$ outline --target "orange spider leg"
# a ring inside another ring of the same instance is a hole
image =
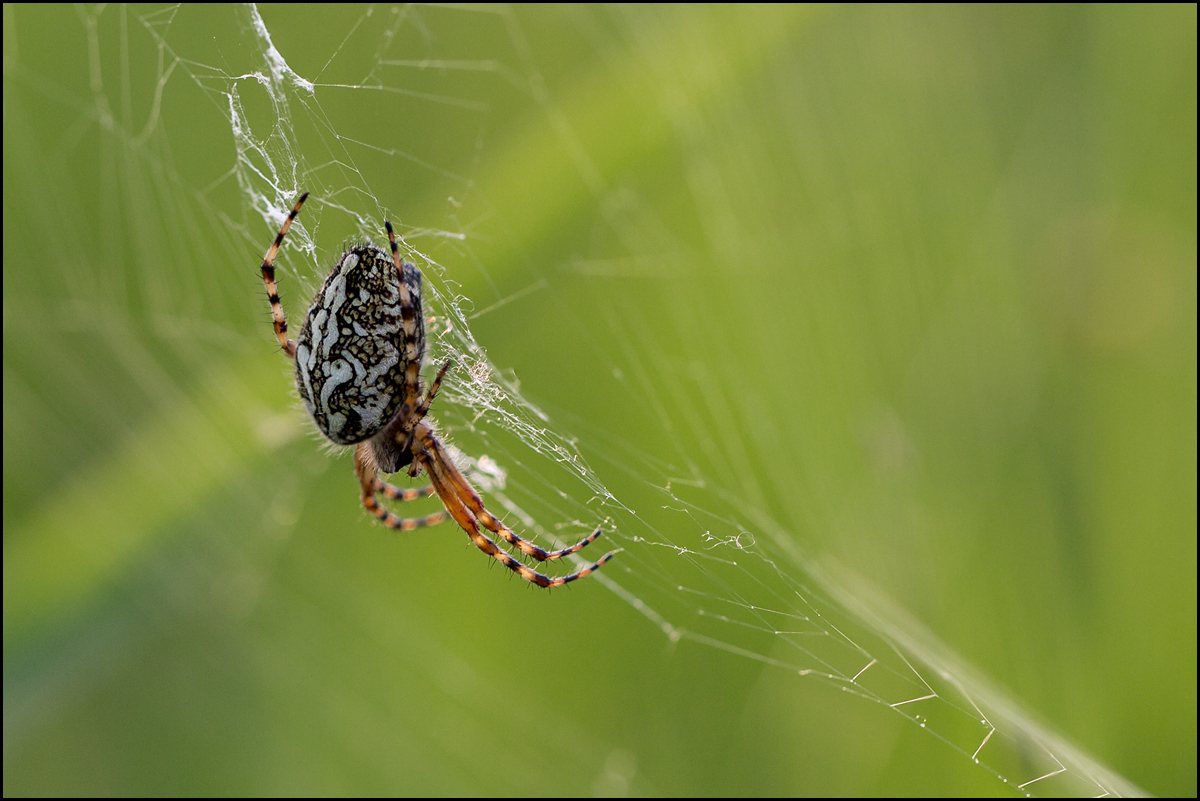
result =
[[[600,526],[588,536],[575,545],[557,551],[548,551],[517,535],[487,511],[480,497],[463,474],[450,462],[451,469],[446,475],[459,496],[475,518],[487,529],[498,535],[527,555],[539,561],[553,561],[577,552],[597,539],[603,533]],[[411,419],[411,425],[415,427],[426,415],[451,365],[449,359],[439,371],[433,383]],[[407,445],[411,447],[412,434]]]
[[[416,426],[427,414],[432,403],[439,390],[444,379],[452,364],[452,360],[448,359],[441,367],[433,383],[409,420],[410,426],[410,430]]]
[[[458,496],[476,518],[485,528],[498,535],[527,555],[539,561],[552,561],[576,553],[600,537],[602,533],[602,527],[598,526],[593,532],[575,545],[555,551],[547,551],[533,543],[517,535],[500,521],[487,511],[481,498],[463,474],[455,468],[448,476]]]
[[[401,444],[400,452],[409,452],[412,446],[413,438],[412,432],[416,425],[422,421],[427,414],[432,403],[440,388],[444,378],[451,366],[452,360],[447,360],[440,369],[433,383],[415,409],[410,414],[407,403],[403,406],[400,414],[404,422],[403,431],[407,432],[406,438]],[[413,478],[417,477],[421,468],[420,461],[413,460],[408,470],[408,475]]]
[[[384,222],[389,238],[391,252],[399,279],[398,284],[400,294],[404,355],[406,363],[405,384],[408,394],[407,402],[413,402],[419,389],[419,373],[424,355],[420,342],[424,335],[417,330],[419,325],[423,333],[424,322],[418,318],[410,289],[404,279],[404,267],[400,258],[393,228],[389,220]]]
[[[543,588],[561,586],[586,576],[597,570],[619,552],[611,551],[594,563],[566,576],[549,577],[526,566],[510,555],[480,531],[477,521],[459,493],[459,487],[469,486],[461,473],[450,460],[428,424],[423,422],[414,431],[414,456],[421,462],[450,515],[468,535],[472,542],[477,547],[526,580]],[[519,542],[526,542],[512,534]]]
[[[416,518],[402,518],[383,507],[375,497],[378,492],[387,497],[404,501],[428,496],[436,491],[431,487],[407,490],[382,482],[377,477],[377,472],[371,460],[367,443],[362,443],[357,446],[355,453],[355,470],[360,482],[360,500],[365,509],[373,515],[384,525],[391,529],[409,531],[438,524],[447,519],[447,513],[443,511]]]
[[[437,494],[432,485],[416,488],[402,488],[380,480],[376,478],[374,482],[374,489],[375,493],[391,500],[410,501]]]
[[[275,278],[274,262],[284,238],[310,193],[304,192],[299,199],[283,224],[272,245],[267,252],[261,266],[262,275],[271,309],[275,334],[280,345],[289,358],[295,358],[297,344],[287,336],[288,328],[286,318],[278,292],[278,288]]]

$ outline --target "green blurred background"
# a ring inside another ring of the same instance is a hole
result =
[[[1196,795],[1196,7],[875,7],[453,8],[318,6],[49,7],[4,6],[4,794],[1008,794],[1014,789],[938,738],[883,706],[780,666],[822,667],[788,637],[712,618],[714,607],[776,603],[809,591],[811,563],[877,587],[1040,720],[1149,793]],[[547,435],[523,436],[458,389],[434,413],[464,452],[491,454],[510,474],[509,494],[535,524],[566,539],[607,515],[625,552],[598,578],[547,595],[512,581],[449,527],[401,537],[377,529],[359,511],[349,458],[326,453],[304,425],[270,329],[256,263],[299,189],[315,193],[280,264],[285,305],[294,323],[348,237],[376,235],[386,214],[426,257],[442,351],[470,346],[458,308],[492,363],[549,421],[516,404]],[[573,442],[588,472],[530,445]]]

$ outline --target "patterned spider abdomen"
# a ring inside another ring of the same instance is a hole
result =
[[[390,254],[365,244],[348,250],[341,258],[314,298],[296,342],[296,381],[301,398],[322,433],[336,444],[351,445],[371,438],[391,422],[406,399],[405,376],[410,360],[405,357],[404,313],[399,276]],[[415,358],[418,368],[424,352],[425,334],[421,306],[421,274],[413,264],[403,263],[403,277],[413,309],[408,316],[415,321]]]

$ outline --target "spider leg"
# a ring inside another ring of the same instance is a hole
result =
[[[280,346],[289,357],[295,359],[296,343],[287,336],[288,328],[286,318],[278,292],[278,288],[275,278],[274,262],[284,238],[309,194],[305,191],[299,199],[283,224],[277,236],[265,256],[261,266],[262,275],[272,313],[274,330]]]
[[[414,301],[413,294],[404,279],[404,267],[400,258],[393,228],[389,220],[384,222],[388,234],[392,256],[398,275],[401,306],[402,332],[402,342],[406,364],[405,385],[409,401],[413,401],[419,393],[420,382],[419,373],[423,357],[421,340],[422,336],[418,328],[424,324],[418,319],[416,303],[420,301]]]
[[[376,478],[374,483],[375,493],[388,499],[405,502],[436,495],[436,489],[431,485],[414,488],[403,488]]]
[[[404,428],[408,433],[406,439],[401,445],[401,452],[407,452],[411,449],[413,440],[413,429],[426,415],[452,363],[451,359],[447,360],[440,369],[433,383],[413,413],[406,416]],[[416,478],[420,471],[421,467],[419,460],[414,460],[408,470],[409,477]]]
[[[435,492],[432,486],[413,489],[403,489],[378,480],[376,469],[368,459],[367,447],[364,442],[357,447],[355,455],[356,473],[360,481],[360,499],[364,508],[378,519],[386,527],[396,530],[409,531],[438,524],[445,521],[448,516],[445,511],[437,512],[419,518],[402,518],[383,507],[376,498],[377,492],[385,497],[406,501],[428,496]]]
[[[446,473],[447,478],[464,504],[475,518],[488,530],[498,535],[525,554],[539,561],[552,561],[576,553],[597,539],[603,533],[600,525],[588,536],[573,546],[555,551],[548,551],[517,535],[487,511],[480,497],[463,474],[446,458],[449,468]],[[447,360],[411,419],[411,424],[414,428],[426,415],[451,365],[451,361]],[[405,443],[404,450],[410,448],[415,434],[415,430]],[[414,470],[420,462],[414,459]]]
[[[447,471],[447,478],[454,487],[457,495],[474,516],[485,528],[498,535],[527,555],[539,561],[552,561],[576,553],[600,537],[602,533],[602,527],[598,526],[593,532],[575,545],[555,551],[548,551],[525,539],[516,534],[490,513],[486,509],[481,498],[463,474],[451,463],[452,471]]]
[[[427,424],[423,423],[415,431],[415,457],[422,462],[448,512],[466,533],[474,545],[526,580],[543,588],[561,586],[586,576],[597,570],[612,558],[619,551],[611,551],[596,562],[566,576],[549,577],[521,563],[480,531],[478,523],[459,494],[458,487],[466,482],[447,455]],[[459,481],[452,480],[454,475],[458,476]]]
[[[402,488],[380,480],[376,478],[374,484],[374,492],[390,500],[409,501],[437,494],[432,485],[416,488]]]
[[[475,516],[489,530],[497,534],[526,554],[539,561],[553,561],[578,552],[601,536],[603,527],[598,526],[593,532],[579,542],[572,546],[554,551],[546,551],[535,544],[517,535],[480,506],[480,512]]]
[[[452,360],[448,359],[441,367],[433,383],[409,420],[410,430],[426,416],[432,403],[438,392],[442,383],[452,364]]]
[[[364,504],[377,518],[386,527],[395,530],[410,531],[439,524],[448,519],[447,513],[443,511],[416,518],[403,518],[383,508],[377,502],[369,506]]]

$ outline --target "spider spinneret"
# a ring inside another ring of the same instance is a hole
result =
[[[521,563],[480,530],[480,525],[537,561],[553,561],[577,552],[601,536],[601,526],[574,546],[549,552],[517,535],[486,510],[478,493],[450,458],[425,417],[452,363],[445,362],[426,392],[419,376],[425,353],[425,327],[421,303],[421,273],[415,265],[401,261],[391,222],[385,222],[392,254],[368,244],[355,246],[343,254],[312,302],[297,340],[289,340],[287,322],[278,293],[274,264],[284,238],[309,194],[305,192],[298,199],[260,265],[279,345],[294,362],[298,393],[321,433],[336,445],[355,445],[355,466],[362,505],[387,527],[404,531],[437,524],[451,516],[478,548],[526,580],[541,587],[560,586],[591,574],[619,552],[611,551],[592,564],[566,576],[549,577]],[[401,518],[380,505],[377,496],[404,502],[434,494],[438,496],[447,511],[409,519]],[[379,480],[378,472],[395,473],[406,466],[411,478],[425,471],[432,483],[427,487],[406,490]]]

